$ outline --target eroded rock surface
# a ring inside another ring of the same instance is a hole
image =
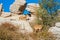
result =
[[[27,4],[26,10],[27,10],[34,13],[35,12],[37,12],[35,11],[39,8],[39,4],[32,3],[28,3],[30,4]]]
[[[0,26],[1,24],[6,22],[14,25],[19,28],[17,31],[18,33],[20,32],[24,34],[24,33],[32,33],[33,31],[32,27],[30,25],[29,22],[24,19],[23,19],[23,16],[18,16],[16,15],[17,16],[7,17],[8,18],[0,17]],[[21,17],[19,18],[19,17]],[[24,17],[25,18],[25,17]],[[21,18],[21,19],[20,18]],[[20,20],[19,20],[20,19]]]
[[[57,22],[54,27],[49,28],[49,31],[47,32],[51,32],[56,38],[56,40],[60,40],[60,22]]]
[[[15,1],[10,7],[10,11],[14,13],[18,12],[20,7],[26,3],[25,0],[15,0]]]

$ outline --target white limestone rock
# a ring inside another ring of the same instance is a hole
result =
[[[27,21],[31,24],[34,25],[36,23],[37,17],[35,15],[31,15],[31,17],[27,16],[27,20],[28,19]]]
[[[1,17],[0,18],[0,25],[3,23],[8,22],[11,20]]]
[[[26,19],[25,15],[13,15],[9,17],[6,17],[6,19],[8,19],[12,21],[20,21],[22,19],[26,20]]]
[[[19,15],[15,15],[15,16],[8,17],[5,19],[8,19],[12,21],[12,20],[16,21],[17,20],[18,21],[20,16]]]
[[[24,5],[26,2],[26,0],[15,0],[15,4]]]
[[[57,22],[55,25],[55,27],[50,27],[48,31],[49,32],[51,32],[56,38],[56,40],[60,40],[60,22]]]
[[[20,26],[19,27],[18,33],[19,32],[20,32],[24,34],[24,33],[28,33],[26,34],[34,32],[33,31],[33,30],[31,26],[30,26],[29,22],[21,20],[19,21],[12,21],[11,20],[12,24]]]
[[[21,5],[13,4],[10,6],[10,11],[14,13],[18,12],[18,10],[20,6]]]
[[[2,12],[1,17],[7,17],[11,15],[12,14],[14,13],[6,12]]]
[[[52,27],[48,30],[54,34],[59,34],[60,36],[60,28],[56,27]]]
[[[52,27],[47,31],[52,33],[55,38],[56,36],[56,40],[60,40],[60,28],[56,27]]]
[[[28,4],[27,5],[26,10],[30,11],[31,12],[35,12],[37,8],[38,9],[39,8],[39,4],[34,3],[30,3]]]
[[[55,25],[55,26],[60,28],[60,22],[57,22]]]
[[[29,22],[24,19],[22,20],[23,19],[18,20],[16,15],[15,20],[13,16],[12,18],[13,20],[12,20],[9,18],[0,17],[0,25],[3,23],[7,22],[8,23],[12,24],[20,29],[17,30],[18,33],[20,33],[20,32],[24,34],[24,33],[28,34],[33,32],[33,30],[29,23]],[[17,20],[16,21],[16,19],[17,19]]]
[[[24,0],[15,0],[15,1],[10,7],[10,11],[16,13],[17,13],[20,7],[21,6],[25,4],[27,2]]]

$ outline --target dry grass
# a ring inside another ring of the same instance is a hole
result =
[[[15,32],[17,29],[14,25],[7,23],[2,23],[4,24],[0,25],[0,40],[19,40],[20,38],[19,39],[19,34]]]
[[[24,34],[18,33],[15,31],[19,29],[17,28],[13,25],[8,23],[3,23],[5,24],[0,25],[0,40],[55,40],[55,39],[50,32],[49,34],[46,29],[43,30],[38,32],[34,32],[30,34]]]

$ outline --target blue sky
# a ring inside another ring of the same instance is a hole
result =
[[[2,2],[3,6],[4,12],[10,12],[9,8],[10,6],[15,0],[0,0],[0,5]],[[27,3],[38,3],[38,0],[26,0]]]
[[[9,12],[10,10],[9,9],[10,5],[16,0],[0,0],[0,3],[4,4],[3,5],[4,12]]]
[[[0,0],[0,5],[2,2],[3,6],[4,12],[10,12],[9,8],[12,3],[14,3],[15,0]],[[38,3],[39,1],[37,0],[26,0],[27,5],[29,3]],[[53,10],[54,10],[54,11],[58,9],[60,9],[60,5],[57,5],[51,9]],[[56,2],[60,3],[60,0],[53,0]],[[50,9],[46,9],[49,11]],[[26,12],[26,11],[25,10],[25,12]],[[40,1],[41,2],[41,0]]]

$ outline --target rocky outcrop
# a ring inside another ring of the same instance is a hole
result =
[[[27,4],[26,10],[30,11],[31,12],[37,12],[35,11],[39,8],[39,4],[32,3],[28,3],[30,4]]]
[[[25,0],[15,0],[15,1],[10,7],[10,11],[14,13],[17,13],[18,12],[20,7],[26,3]]]
[[[19,27],[18,33],[19,32],[20,32],[24,34],[25,33],[32,33],[33,31],[32,27],[30,26],[29,22],[21,20],[19,21],[12,21],[11,20],[12,24],[20,26]]]
[[[51,32],[56,38],[56,40],[60,40],[60,22],[58,22],[54,25],[56,26],[54,27],[49,28],[49,31],[47,32]]]
[[[10,15],[14,13],[6,12],[2,12],[1,17],[7,17],[12,16]]]
[[[28,16],[18,15],[14,13],[20,13],[19,10],[20,6],[22,8],[26,6],[26,5],[22,7],[21,6],[25,4],[25,0],[15,0],[15,1],[10,7],[10,11],[12,12],[2,12],[0,19],[1,19],[0,22],[0,24],[7,22],[19,27],[19,28],[18,32],[25,33],[29,33],[33,32],[33,30],[30,24],[32,24],[32,25],[36,23],[36,21],[37,17],[35,15],[31,15],[31,17]],[[31,3],[27,5],[26,10],[30,10],[28,11],[35,13],[35,8],[39,7],[39,5],[37,4],[33,4],[35,3],[31,4]],[[23,11],[23,10],[22,9],[22,11]],[[28,19],[28,20],[27,21],[27,19]]]
[[[3,23],[7,22],[8,23],[12,24],[20,29],[17,30],[18,33],[20,33],[20,32],[24,34],[25,33],[27,33],[28,34],[33,32],[33,30],[28,21],[26,21],[25,16],[21,15],[16,16],[18,15],[15,16],[7,17],[6,18],[2,17],[0,17],[0,25]]]
[[[35,15],[31,15],[31,16],[30,18],[27,14],[27,19],[29,20],[27,20],[30,24],[35,25],[36,23],[37,17]]]
[[[28,3],[26,6],[26,0],[15,0],[15,1],[10,7],[10,11],[16,13],[18,13],[20,9],[20,13],[25,9],[31,12],[35,13],[38,8],[39,8],[39,4],[33,3]]]

